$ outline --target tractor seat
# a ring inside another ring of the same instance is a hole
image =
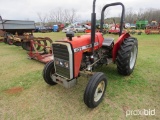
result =
[[[102,46],[109,47],[113,44],[111,43],[114,43],[114,38],[104,38],[104,40],[102,44]]]

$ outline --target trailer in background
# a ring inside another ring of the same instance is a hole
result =
[[[36,27],[35,28],[35,23],[34,21],[30,21],[14,20],[6,20],[0,19],[0,34],[3,38],[3,41],[8,44],[11,45],[13,44],[18,46],[22,46],[22,48],[28,51],[30,51],[28,54],[30,58],[35,59],[44,63],[46,63],[52,59],[51,49],[50,49],[52,41],[50,38],[44,37],[46,38],[38,37],[34,37],[33,34],[34,31]]]
[[[2,32],[1,31],[1,36],[5,38],[2,40],[6,43],[8,43],[10,45],[14,44],[19,46],[19,44],[20,46],[22,41],[23,43],[23,39],[21,39],[27,35],[25,34],[27,34],[32,37],[33,37],[33,32],[35,29],[35,23],[34,21],[30,21],[16,20],[8,20],[0,19],[0,29]]]

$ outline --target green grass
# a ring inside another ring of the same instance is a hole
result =
[[[39,120],[43,119],[50,120],[56,119],[61,120],[65,119],[69,120],[73,119],[80,120],[108,120],[127,119],[131,120],[140,119],[138,120],[145,119],[143,120],[150,119],[160,119],[160,86],[159,88],[160,80],[160,39],[160,35],[147,35],[143,34],[139,36],[133,35],[138,39],[139,49],[137,61],[135,69],[133,73],[129,76],[122,76],[117,73],[116,66],[115,64],[111,64],[97,69],[97,71],[101,71],[105,73],[108,79],[108,84],[106,93],[104,98],[102,102],[98,107],[94,109],[90,109],[86,107],[83,101],[83,97],[84,91],[88,81],[86,77],[80,77],[78,80],[78,84],[72,88],[67,89],[59,85],[54,86],[50,86],[45,83],[42,76],[42,71],[44,66],[45,65],[37,61],[27,59],[27,51],[25,51],[20,47],[14,46],[10,46],[4,43],[0,43],[0,120]],[[156,116],[131,116],[125,117],[125,110],[138,110],[149,109],[156,109]],[[64,33],[58,32],[60,33],[35,33],[35,36],[40,37],[49,37],[53,40],[57,40],[61,39],[65,37]],[[14,93],[7,92],[13,88],[24,88],[19,91]],[[109,35],[116,38],[119,36],[113,35]]]

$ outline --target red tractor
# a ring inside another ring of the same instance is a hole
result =
[[[91,16],[91,20],[92,24],[91,29],[91,35],[90,33],[80,36],[73,37],[75,33],[69,32],[65,35],[68,37],[63,40],[56,41],[52,43],[53,56],[53,60],[47,63],[44,68],[43,73],[43,77],[46,83],[50,85],[56,85],[57,83],[64,86],[64,87],[69,88],[76,85],[78,77],[83,74],[87,74],[90,78],[85,90],[84,95],[84,102],[89,108],[93,108],[97,107],[102,100],[106,90],[107,84],[107,80],[106,75],[102,72],[93,72],[97,67],[103,65],[103,64],[116,63],[118,72],[123,75],[130,75],[133,71],[135,66],[138,50],[138,44],[137,39],[130,36],[129,33],[122,33],[123,26],[124,14],[125,9],[123,4],[119,2],[108,4],[103,7],[101,14],[101,32],[95,33],[96,17],[95,8],[95,4],[96,0],[93,0],[93,12]],[[104,13],[105,9],[111,6],[115,6],[118,5],[122,6],[122,10],[120,27],[119,38],[115,44],[113,38],[104,38],[102,29],[104,21]]]

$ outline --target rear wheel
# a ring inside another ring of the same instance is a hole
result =
[[[123,42],[121,46],[119,52],[118,50],[117,60],[116,65],[117,63],[117,69],[120,74],[125,75],[129,75],[133,72],[135,65],[137,57],[138,51],[138,44],[137,39],[133,38],[129,37],[131,38],[126,38]]]
[[[94,108],[98,106],[102,100],[103,97],[106,90],[107,83],[107,79],[105,75],[103,74],[105,73],[99,72],[96,73],[91,77],[85,90],[84,97],[84,103],[90,108]]]
[[[53,59],[52,61],[48,62],[45,66],[43,70],[43,77],[46,83],[50,85],[56,85],[57,83],[53,81],[51,76],[54,74],[55,74],[54,63]]]

